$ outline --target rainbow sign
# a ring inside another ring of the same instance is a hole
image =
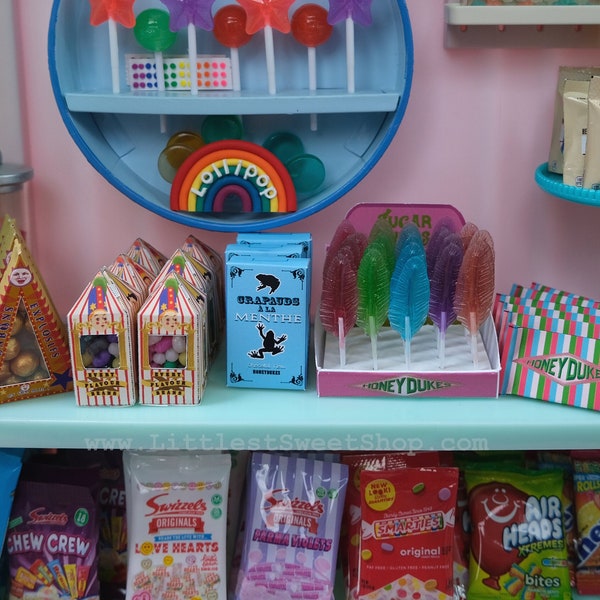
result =
[[[239,140],[226,140],[210,143],[195,151],[185,160],[179,168],[172,183],[170,198],[171,210],[193,212],[229,212],[232,204],[239,208],[239,212],[271,213],[292,212],[297,209],[296,193],[290,174],[279,159],[272,153],[261,146],[250,142]]]

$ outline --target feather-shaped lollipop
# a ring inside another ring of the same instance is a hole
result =
[[[469,332],[471,339],[471,348],[475,368],[478,364],[477,347],[477,334],[481,326],[491,313],[495,294],[495,252],[492,238],[487,230],[478,230],[473,236],[465,252],[457,280],[454,304],[457,318]]]
[[[436,260],[440,255],[446,239],[449,234],[456,232],[456,226],[454,225],[454,221],[449,218],[443,218],[437,222],[433,229],[426,248],[426,253],[428,274],[431,279],[433,273]]]
[[[343,248],[347,247],[351,250],[354,260],[355,267],[358,268],[368,244],[367,236],[361,232],[354,232],[347,236],[343,242],[341,247]]]
[[[373,245],[367,247],[360,263],[357,276],[358,298],[357,323],[364,331],[370,337],[373,361],[373,369],[378,369],[377,348],[377,335],[387,318],[390,296],[390,272],[386,261],[378,247]]]
[[[406,366],[410,369],[411,353],[411,342],[416,333],[420,330],[426,319],[429,311],[430,285],[424,256],[413,256],[403,264],[399,262],[392,276],[390,287],[390,299],[389,318],[390,324],[400,335],[405,343],[405,350]]]
[[[444,368],[445,358],[445,338],[448,327],[456,318],[456,313],[454,307],[455,294],[458,275],[463,258],[463,248],[461,240],[458,234],[452,233],[445,238],[445,243],[435,263],[430,280],[430,295],[429,316],[438,329],[440,367]]]
[[[395,262],[396,233],[388,220],[382,219],[377,219],[373,225],[369,233],[368,238],[369,245],[378,245],[390,268],[390,272],[394,270]]]
[[[410,241],[417,241],[422,243],[422,238],[421,233],[418,227],[412,221],[403,226],[397,238],[396,246],[395,251],[396,257],[399,255],[401,250],[404,245]]]
[[[347,334],[356,323],[358,302],[357,281],[357,270],[354,264],[351,252],[348,248],[342,248],[332,257],[323,281],[320,310],[320,318],[325,330],[338,338],[340,358],[340,366],[345,366],[346,362],[345,342]]]
[[[332,259],[337,253],[339,249],[343,244],[347,237],[356,232],[354,225],[347,219],[343,219],[338,225],[326,250],[326,252],[323,269],[323,276],[325,277],[330,263]]]
[[[466,250],[472,239],[474,235],[479,229],[477,225],[471,222],[468,222],[464,224],[459,233],[463,244],[463,250]]]

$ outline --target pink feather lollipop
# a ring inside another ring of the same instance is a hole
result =
[[[249,42],[252,37],[246,31],[246,23],[247,21],[245,9],[239,5],[234,4],[227,5],[218,10],[214,17],[214,24],[213,33],[216,39],[223,45],[230,48],[232,69],[233,87],[233,91],[240,91],[241,87],[240,78],[239,57],[238,48]]]
[[[136,21],[133,11],[133,5],[136,0],[90,0],[91,9],[90,22],[91,26],[97,26],[108,21],[111,68],[112,78],[112,89],[115,94],[120,92],[120,77],[118,51],[118,37],[116,24],[119,23],[127,28],[133,28]]]
[[[245,9],[247,16],[246,32],[251,36],[262,28],[264,32],[268,83],[268,89],[270,94],[276,94],[275,69],[274,51],[273,40],[273,29],[277,29],[283,33],[289,33],[291,29],[288,14],[289,9],[295,0],[238,0],[238,3]]]
[[[327,21],[328,11],[318,4],[310,3],[303,5],[295,11],[291,23],[291,28],[292,34],[297,41],[307,47],[308,53],[308,61],[309,91],[314,92],[317,87],[316,64],[316,47],[326,42],[329,38],[332,32],[333,28]],[[311,114],[311,131],[317,131],[317,118],[316,114]]]

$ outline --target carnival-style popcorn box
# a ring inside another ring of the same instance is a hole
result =
[[[214,359],[219,343],[221,327],[219,322],[220,312],[216,277],[207,266],[190,254],[178,248],[169,258],[149,288],[149,294],[154,293],[158,287],[163,286],[166,279],[175,273],[192,285],[197,291],[197,301],[206,304],[207,326],[206,330],[207,336],[207,350],[210,362]]]
[[[86,287],[67,315],[76,401],[79,406],[130,406],[136,403],[137,392],[136,314],[141,302],[140,294],[107,269],[101,269]]]
[[[139,400],[141,404],[152,405],[196,405],[201,402],[206,384],[208,357],[208,348],[206,328],[206,308],[204,302],[197,300],[198,290],[175,272],[148,297],[138,314],[139,386]]]
[[[126,251],[125,254],[131,257],[137,263],[155,275],[157,275],[165,264],[167,259],[165,255],[143,239],[137,238]]]
[[[231,387],[242,387],[288,389],[305,389],[308,363],[310,280],[310,258],[282,259],[277,257],[254,259],[250,256],[233,255],[226,263],[227,282],[226,294],[227,358],[227,385]]]
[[[59,317],[41,277],[28,250],[24,240],[13,219],[5,217],[0,232],[0,403],[4,403],[68,391],[72,390],[72,381],[66,328]]]

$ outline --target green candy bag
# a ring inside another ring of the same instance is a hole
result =
[[[571,593],[564,519],[563,472],[556,470],[511,470],[474,468],[465,472],[472,528],[471,537],[470,575],[468,595],[469,600],[507,599],[522,598],[529,600],[570,600]]]

